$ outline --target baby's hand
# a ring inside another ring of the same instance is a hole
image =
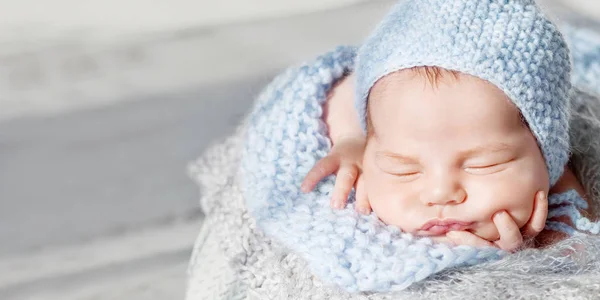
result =
[[[500,235],[499,240],[491,242],[484,239],[472,233],[464,231],[452,231],[447,233],[446,237],[451,242],[458,245],[469,245],[477,247],[483,247],[487,246],[496,247],[510,252],[514,252],[523,246],[525,240],[534,238],[543,230],[548,212],[548,200],[545,192],[539,191],[536,195],[534,202],[534,206],[532,214],[527,224],[526,223],[521,230],[510,215],[505,211],[501,211],[495,214],[492,219],[496,226]]]
[[[317,162],[313,168],[307,174],[301,186],[301,190],[306,193],[312,191],[317,184],[324,178],[334,173],[336,174],[336,181],[330,205],[334,208],[341,209],[345,207],[349,195],[353,187],[355,187],[356,193],[356,200],[355,209],[359,212],[365,214],[370,214],[371,208],[364,187],[361,171],[362,162],[365,146],[365,138],[346,138],[338,141],[327,156]]]

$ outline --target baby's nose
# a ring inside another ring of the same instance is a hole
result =
[[[442,180],[436,180],[434,184],[428,185],[421,194],[422,202],[428,206],[441,205],[454,205],[459,204],[464,202],[467,196],[466,192],[459,182],[453,180],[447,179]]]

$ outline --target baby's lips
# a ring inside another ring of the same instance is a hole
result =
[[[422,226],[417,232],[418,235],[431,236],[442,235],[452,231],[460,231],[468,229],[472,226],[474,222],[468,222],[451,219],[439,220],[440,219],[435,219],[429,221]]]

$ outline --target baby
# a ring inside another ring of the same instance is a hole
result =
[[[568,112],[570,92],[570,60],[565,42],[555,26],[543,16],[533,1],[415,0],[402,2],[387,16],[359,51],[355,72],[343,80],[330,92],[324,116],[332,143],[332,151],[308,173],[302,186],[302,191],[309,192],[324,177],[336,173],[336,183],[331,202],[332,208],[343,208],[353,186],[356,192],[356,209],[365,215],[373,210],[382,221],[417,235],[430,237],[437,241],[478,246],[496,246],[509,251],[520,247],[524,239],[538,235],[544,228],[548,211],[548,194],[574,189],[583,195],[583,189],[566,166],[568,159]]]

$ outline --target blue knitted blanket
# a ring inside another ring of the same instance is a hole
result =
[[[322,108],[329,90],[337,81],[353,69],[356,47],[339,47],[308,63],[290,68],[273,80],[260,95],[249,117],[241,164],[242,188],[247,208],[265,234],[306,259],[314,275],[325,282],[336,285],[350,292],[365,291],[381,292],[401,290],[436,273],[451,268],[500,259],[508,253],[495,248],[479,248],[434,243],[428,238],[419,238],[381,222],[374,212],[367,217],[354,211],[354,199],[351,194],[348,206],[342,210],[332,210],[329,205],[335,179],[332,175],[322,181],[313,192],[304,195],[299,188],[304,177],[317,161],[327,154],[331,146],[322,116]],[[596,36],[565,28],[573,54],[575,70],[573,84],[600,92],[597,81],[600,76],[600,39]],[[556,222],[547,222],[547,229],[566,231],[570,234],[599,233],[600,225],[592,222],[579,214],[577,208],[585,208],[587,204],[573,191],[558,195],[551,195],[549,202],[553,208],[549,212],[551,216],[568,215],[576,224],[575,228]]]

